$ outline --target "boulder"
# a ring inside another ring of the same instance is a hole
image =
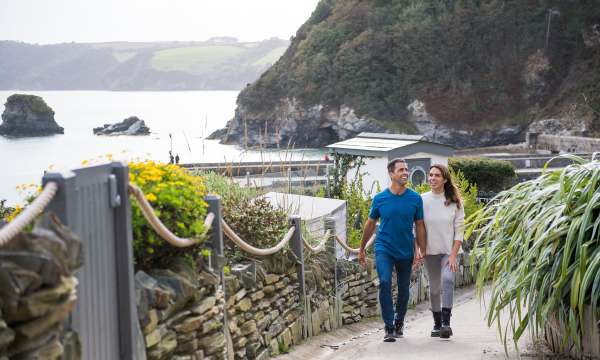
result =
[[[92,130],[95,135],[111,135],[115,136],[120,135],[150,135],[150,129],[146,125],[144,121],[135,116],[131,116],[118,123],[112,124],[106,124],[101,127],[97,127]]]
[[[64,128],[59,126],[54,119],[54,112],[45,102],[41,97],[32,95],[14,94],[7,98],[4,111],[2,114],[2,124],[0,124],[0,135],[19,137],[44,136],[64,133]]]

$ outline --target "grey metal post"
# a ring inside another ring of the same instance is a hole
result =
[[[61,222],[81,238],[83,242],[84,266],[76,272],[79,283],[77,304],[68,321],[67,327],[79,333],[83,358],[112,359],[119,358],[132,359],[131,349],[122,349],[123,342],[132,341],[135,335],[122,333],[124,321],[128,321],[131,328],[136,324],[127,319],[119,319],[122,301],[119,296],[119,291],[123,285],[118,278],[117,258],[118,252],[115,237],[115,208],[120,206],[117,185],[117,176],[113,172],[112,164],[104,164],[85,168],[77,169],[72,172],[46,174],[42,180],[43,185],[51,181],[60,185],[57,194],[46,210],[57,215]]]
[[[327,241],[326,250],[331,261],[333,261],[334,267],[334,295],[335,297],[334,302],[335,320],[335,324],[333,324],[333,328],[338,328],[342,326],[342,315],[341,317],[343,303],[342,305],[341,295],[339,291],[339,283],[337,267],[337,259],[336,242],[335,237],[337,234],[335,221],[334,217],[329,216],[325,218],[325,229],[331,231],[331,239]]]
[[[225,304],[227,299],[225,281],[225,277],[223,268],[224,264],[224,248],[222,226],[222,213],[220,197],[217,195],[206,195],[205,200],[208,204],[208,213],[212,212],[214,214],[214,218],[211,229],[210,243],[211,247],[211,263],[214,268],[214,271],[219,274],[221,286],[223,293],[223,298]],[[223,315],[223,329],[226,342],[225,342],[227,359],[233,359],[233,347],[230,345],[232,340],[229,332],[227,310],[226,306],[224,304]]]
[[[76,174],[68,170],[68,172],[49,172],[44,175],[42,179],[42,186],[45,186],[49,182],[55,182],[58,186],[58,190],[54,198],[46,208],[46,212],[51,212],[58,216],[58,217],[62,223],[68,226],[77,223],[76,219],[78,214],[75,208],[77,200],[76,183]]]
[[[131,206],[128,194],[129,170],[126,164],[121,162],[112,162],[112,172],[116,177],[117,194],[120,199],[120,205],[114,208],[115,246],[117,277],[119,322],[120,334],[120,359],[140,359],[146,356],[140,352],[145,352],[145,345],[140,350],[140,346],[144,340],[139,338],[141,334],[137,330],[139,323],[135,301],[133,258],[133,246],[132,223]]]
[[[307,315],[310,313],[306,299],[305,276],[304,261],[303,250],[304,252],[304,247],[302,239],[302,229],[300,216],[296,215],[291,215],[290,220],[291,224],[295,227],[295,231],[291,241],[291,249],[297,259],[297,275],[299,288],[300,302],[303,306],[304,316],[303,334],[306,339],[307,336],[308,326],[310,319]]]

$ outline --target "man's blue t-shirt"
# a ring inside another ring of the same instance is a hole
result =
[[[414,247],[414,239],[413,230],[414,220],[423,220],[423,202],[421,196],[416,192],[407,188],[402,194],[398,195],[391,192],[388,188],[375,196],[372,202],[369,218],[375,220],[380,219],[380,223],[375,242],[375,252],[383,251],[392,256],[398,260],[413,259]]]

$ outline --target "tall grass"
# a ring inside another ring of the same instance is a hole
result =
[[[487,281],[491,279],[491,294],[487,309],[486,318],[489,327],[496,322],[506,349],[508,333],[512,334],[515,346],[527,327],[536,339],[550,318],[554,318],[569,331],[563,342],[564,347],[571,339],[580,349],[584,309],[584,305],[591,305],[593,314],[597,317],[600,292],[600,235],[598,231],[600,224],[600,161],[594,159],[590,162],[575,156],[565,155],[575,163],[562,170],[543,173],[539,178],[519,184],[495,197],[491,203],[468,219],[467,237],[472,233],[476,236],[474,252],[479,266],[476,285],[480,296]],[[501,320],[500,315],[505,310],[508,316],[505,321]]]

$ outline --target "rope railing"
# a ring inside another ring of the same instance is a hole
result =
[[[358,247],[357,249],[351,248],[341,239],[340,240],[339,236],[335,235],[335,238],[338,243],[348,252],[358,254],[360,249]],[[365,246],[365,249],[369,248],[374,242],[376,237],[374,233]]]
[[[325,246],[331,235],[331,230],[329,229],[316,247],[312,247],[310,243],[303,236],[302,239],[305,246],[308,250],[314,253],[318,253],[324,250]]]
[[[176,247],[188,247],[196,244],[201,240],[197,239],[193,239],[181,238],[172,233],[162,222],[156,215],[152,207],[145,197],[142,190],[135,185],[129,184],[128,187],[129,191],[134,197],[140,206],[141,209],[144,216],[156,233],[167,242]],[[205,217],[204,228],[206,233],[211,228],[215,215],[211,212]]]
[[[257,248],[251,245],[239,237],[223,219],[222,221],[223,233],[231,240],[243,250],[247,253],[251,255],[258,256],[266,256],[271,255],[279,251],[287,244],[294,234],[295,230],[295,227],[290,227],[287,233],[279,243],[273,247],[264,249]]]
[[[58,191],[58,185],[54,182],[48,182],[44,187],[42,191],[29,206],[28,206],[9,223],[0,229],[0,247],[4,246],[18,234],[28,225],[34,221],[36,217],[42,213]]]

